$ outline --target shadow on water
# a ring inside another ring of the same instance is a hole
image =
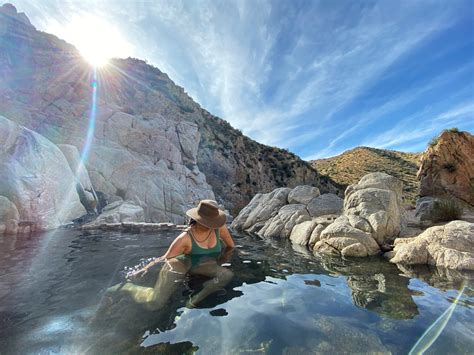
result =
[[[162,309],[152,310],[136,302],[126,293],[106,294],[105,289],[122,281],[122,271],[147,258],[162,255],[177,233],[142,235],[99,234],[86,236],[74,231],[60,231],[52,234],[0,237],[0,346],[2,354],[46,352],[106,354],[148,352],[173,353],[192,353],[199,350],[205,353],[249,353],[364,352],[368,351],[406,353],[426,329],[455,298],[462,284],[467,284],[466,292],[459,302],[452,328],[448,327],[441,340],[434,344],[436,351],[463,352],[473,345],[474,328],[469,320],[473,305],[472,274],[443,270],[430,267],[403,268],[389,263],[380,257],[352,260],[314,255],[304,248],[280,240],[261,240],[244,234],[234,237],[238,246],[227,263],[234,276],[224,289],[209,296],[194,309],[185,308],[189,296],[199,291],[207,278],[191,274],[179,286]],[[155,284],[159,271],[159,266],[136,284],[151,287]]]

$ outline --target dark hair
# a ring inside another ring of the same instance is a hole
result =
[[[195,226],[197,223],[197,221],[191,218],[188,223],[189,226]]]

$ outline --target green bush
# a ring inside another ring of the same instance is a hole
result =
[[[445,130],[445,131],[453,133],[460,133],[460,131],[457,127],[453,127],[451,128]]]
[[[437,145],[439,139],[438,136],[433,137],[428,143],[428,146],[432,148],[433,147]]]
[[[462,215],[463,209],[456,201],[452,200],[442,200],[435,202],[433,209],[433,221],[438,222],[446,222],[454,220],[458,220]]]

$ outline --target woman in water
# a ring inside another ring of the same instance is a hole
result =
[[[108,290],[113,291],[119,289],[129,293],[136,302],[145,304],[152,309],[159,309],[166,303],[177,287],[184,279],[187,273],[205,276],[211,278],[204,283],[202,290],[191,297],[187,304],[188,307],[193,307],[213,292],[221,289],[230,282],[233,276],[232,271],[217,264],[216,260],[224,249],[224,255],[228,255],[234,246],[234,242],[225,224],[226,216],[218,207],[217,203],[212,200],[202,200],[197,207],[186,211],[187,216],[191,218],[188,228],[174,240],[165,254],[131,275],[131,279],[136,279],[145,275],[151,267],[160,262],[165,262],[162,268],[158,279],[154,287],[144,287],[128,282],[121,286],[117,285]]]

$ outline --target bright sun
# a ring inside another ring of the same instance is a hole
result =
[[[57,23],[52,25],[49,30],[78,48],[82,56],[93,66],[98,67],[105,65],[111,57],[126,57],[131,55],[132,47],[123,37],[118,29],[104,20],[94,15],[88,15],[86,16],[78,16],[73,18],[66,24],[61,24]]]

